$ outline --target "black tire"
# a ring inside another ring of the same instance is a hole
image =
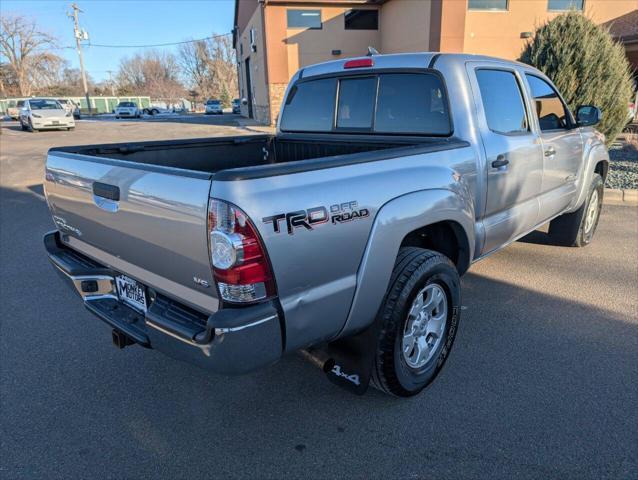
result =
[[[29,119],[28,124],[28,128],[27,126],[28,131],[32,133],[36,133],[37,131],[38,130],[34,129],[31,119]]]
[[[23,131],[27,131],[28,129],[23,122],[21,118],[19,121],[20,122],[21,130]]]
[[[115,119],[120,119],[120,117],[119,116],[115,116]]]
[[[402,397],[409,397],[417,394],[435,379],[447,359],[455,338],[460,318],[460,308],[461,296],[459,275],[453,263],[446,257],[438,252],[414,247],[406,247],[401,249],[397,257],[386,296],[379,312],[380,332],[372,377],[372,385],[386,393]],[[417,294],[424,288],[433,283],[438,285],[445,293],[448,308],[446,322],[441,339],[427,363],[416,369],[408,365],[402,351],[403,334],[408,318],[408,313]]]
[[[604,190],[604,186],[602,178],[599,174],[594,173],[587,195],[586,199],[581,207],[575,212],[564,214],[551,221],[548,232],[553,242],[559,245],[578,247],[583,247],[591,243],[599,221],[603,198]],[[587,222],[589,209],[592,202],[596,200],[597,204],[593,221]]]

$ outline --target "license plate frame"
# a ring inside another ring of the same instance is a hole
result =
[[[61,122],[57,120],[53,120],[52,123],[54,125],[59,125],[60,123]]]
[[[147,312],[147,303],[146,286],[127,276],[122,274],[115,276],[115,280],[118,297],[120,301],[138,311],[145,313]]]

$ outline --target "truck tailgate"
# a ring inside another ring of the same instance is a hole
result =
[[[179,294],[185,302],[196,308],[213,313],[217,308],[217,300],[209,260],[207,224],[207,211],[211,180],[208,173],[115,160],[51,150],[46,161],[45,190],[54,221],[68,244],[75,249],[164,293]]]

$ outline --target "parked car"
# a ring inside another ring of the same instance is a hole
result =
[[[233,99],[232,104],[232,112],[233,114],[237,114],[241,113],[241,106],[240,99]]]
[[[150,106],[143,109],[143,113],[149,115],[153,115],[171,113],[174,111],[171,109],[158,106]]]
[[[114,344],[120,348],[136,343],[219,373],[244,373],[270,364],[298,349],[320,366],[331,381],[361,394],[371,383],[384,392],[399,396],[414,396],[436,377],[450,353],[461,317],[461,276],[475,263],[548,222],[552,243],[583,248],[592,241],[599,219],[609,158],[602,136],[592,128],[601,117],[595,106],[581,106],[574,117],[551,81],[538,70],[523,64],[484,56],[426,53],[370,56],[308,66],[292,77],[283,103],[276,134],[51,148],[47,156],[45,187],[56,230],[43,239],[52,264],[81,296],[86,307],[111,327]]]
[[[22,130],[28,130],[32,132],[47,129],[62,129],[71,130],[75,128],[74,119],[72,113],[68,112],[57,100],[41,98],[31,98],[24,101],[24,106],[20,111],[20,115],[19,120]]]
[[[114,112],[116,119],[123,118],[141,118],[142,113],[135,102],[120,102],[117,106]]]
[[[81,113],[79,105],[75,104],[73,101],[66,99],[58,99],[57,101],[64,107],[66,111],[72,113],[74,119],[80,119],[81,117]]]
[[[15,120],[19,120],[20,116],[20,111],[24,106],[24,100],[18,100],[16,101],[11,101],[7,109],[7,115],[11,118]]]
[[[223,110],[222,105],[220,100],[208,100],[205,105],[205,114],[223,114]]]

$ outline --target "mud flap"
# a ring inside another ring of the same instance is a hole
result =
[[[370,327],[356,335],[334,341],[317,350],[328,358],[323,362],[322,369],[331,382],[358,395],[362,395],[367,391],[371,378],[378,340],[380,323],[376,320]]]

